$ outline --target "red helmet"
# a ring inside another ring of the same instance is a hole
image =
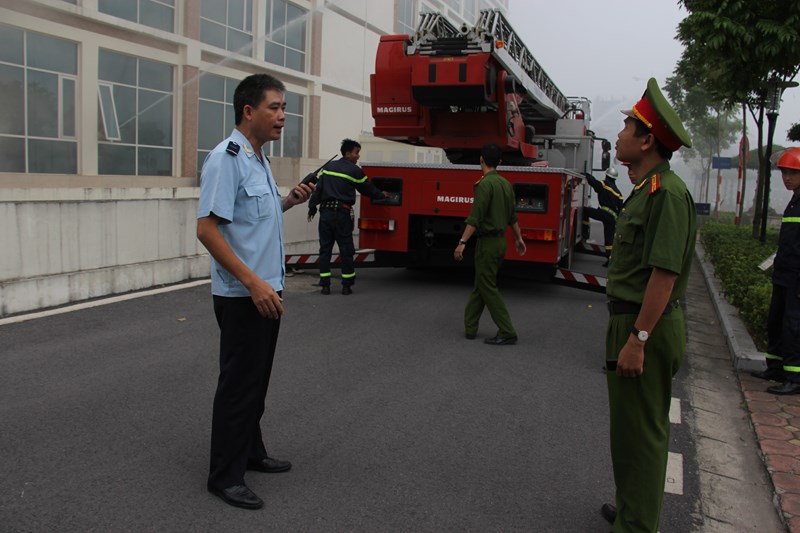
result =
[[[780,168],[787,168],[800,170],[800,148],[795,147],[793,148],[789,148],[783,151],[779,156],[776,167]]]

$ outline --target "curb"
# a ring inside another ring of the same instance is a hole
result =
[[[698,238],[695,249],[695,254],[700,264],[709,292],[712,296],[712,301],[722,328],[733,359],[733,368],[738,371],[756,371],[766,369],[766,354],[758,350],[744,324],[738,315],[737,309],[727,302],[719,281],[714,272],[713,265],[705,260],[705,251],[701,242]]]

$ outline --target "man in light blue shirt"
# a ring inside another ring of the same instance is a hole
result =
[[[285,122],[284,84],[266,73],[246,77],[236,89],[233,102],[236,126],[230,137],[221,142],[207,157],[202,169],[197,228],[197,237],[210,253],[214,311],[220,330],[220,373],[213,408],[210,471],[207,488],[230,505],[248,509],[260,509],[264,502],[244,484],[245,470],[273,473],[289,471],[292,463],[267,456],[260,428],[283,308],[281,293],[284,287],[284,251],[282,237],[282,212],[309,199],[314,187],[300,184],[285,198],[281,198],[263,150],[264,143],[279,139]]]

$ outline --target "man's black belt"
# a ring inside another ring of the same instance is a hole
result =
[[[339,209],[350,210],[352,206],[338,200],[326,200],[320,203],[320,208],[333,209]]]
[[[609,315],[630,314],[637,314],[640,312],[642,305],[637,303],[617,300],[608,302]],[[675,307],[679,304],[679,300],[675,300],[668,303],[662,314],[665,316],[670,314]]]
[[[505,232],[502,230],[496,230],[494,231],[477,231],[476,234],[478,238],[487,237],[496,237],[504,235]]]

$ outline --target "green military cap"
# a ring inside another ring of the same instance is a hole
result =
[[[655,137],[671,151],[677,151],[682,145],[690,148],[692,144],[690,137],[677,114],[662,93],[655,78],[650,78],[642,98],[629,110],[621,111],[626,115],[639,120],[649,128]]]

